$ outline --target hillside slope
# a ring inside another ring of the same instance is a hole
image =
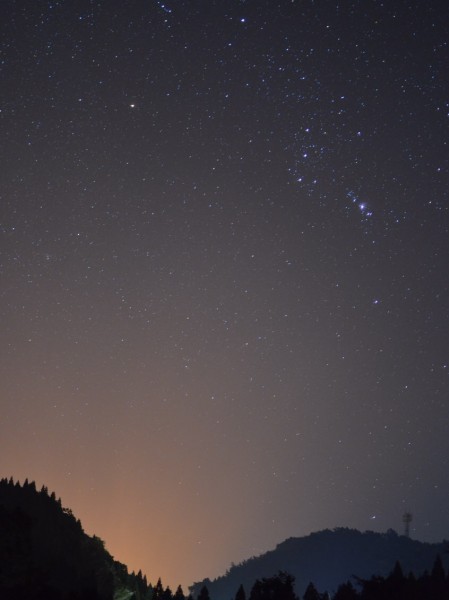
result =
[[[386,576],[392,569],[396,561],[400,562],[405,573],[411,572],[418,574],[431,569],[437,555],[441,555],[446,564],[448,543],[444,542],[437,544],[424,543],[401,536],[391,530],[384,534],[369,532],[362,533],[356,530],[341,528],[334,530],[324,530],[305,537],[287,539],[273,550],[234,566],[224,575],[212,581],[208,579],[195,583],[190,589],[195,598],[202,587],[206,585],[213,600],[229,600],[235,597],[238,587],[243,584],[247,597],[256,579],[271,577],[280,571],[288,572],[295,577],[295,592],[301,596],[311,580],[320,591],[334,592],[342,582],[349,580],[355,575],[362,578],[369,578],[373,575]]]
[[[143,592],[147,591],[146,580],[140,575],[129,575],[126,566],[114,560],[105,548],[103,542],[96,536],[90,537],[84,532],[80,521],[75,518],[70,509],[63,508],[60,501],[44,487],[38,492],[34,482],[21,484],[3,478],[0,482],[0,598],[10,598],[16,600],[79,600],[111,600],[114,596],[131,597],[136,588]]]

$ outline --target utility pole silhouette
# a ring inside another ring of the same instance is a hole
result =
[[[413,517],[411,513],[409,512],[405,512],[402,519],[404,524],[404,535],[408,538],[410,538],[410,524],[412,521]]]

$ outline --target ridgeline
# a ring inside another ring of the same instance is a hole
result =
[[[127,567],[114,559],[107,551],[102,540],[96,536],[90,537],[83,530],[81,523],[68,508],[63,508],[60,500],[44,486],[39,492],[34,483],[27,480],[21,485],[11,479],[0,480],[0,599],[12,600],[108,600],[115,598],[124,600],[133,596],[144,599],[150,590],[145,577],[140,574],[128,573]]]
[[[441,556],[447,567],[448,559],[449,541],[435,544],[420,542],[398,534],[392,530],[382,534],[368,531],[363,533],[357,530],[345,528],[331,530],[325,530],[298,538],[290,538],[278,545],[275,549],[231,567],[226,574],[213,580],[206,579],[193,585],[190,590],[194,598],[205,585],[213,600],[228,600],[235,597],[237,589],[242,585],[247,598],[256,580],[272,577],[280,572],[291,574],[295,581],[294,588],[297,594],[302,595],[311,581],[318,590],[327,590],[332,596],[342,582],[367,579],[373,576],[385,577],[393,570],[395,563],[399,561],[402,569],[407,575],[411,572],[418,576],[432,569],[437,556]]]
[[[398,534],[391,530],[384,534],[342,528],[318,532],[302,538],[291,538],[278,545],[274,550],[234,566],[223,576],[213,580],[206,579],[193,585],[187,599],[179,585],[175,593],[163,587],[160,579],[153,587],[142,573],[129,573],[127,567],[109,555],[100,537],[87,535],[70,509],[63,507],[60,500],[44,486],[38,491],[34,482],[25,481],[22,485],[12,479],[0,479],[0,600],[194,600],[310,600],[427,600],[447,600],[449,596],[449,577],[447,570],[449,542],[444,541],[438,544],[423,543]]]

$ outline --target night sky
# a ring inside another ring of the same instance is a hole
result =
[[[0,475],[47,485],[80,519],[86,532],[101,537],[114,558],[171,587],[224,573],[231,564],[261,553],[287,538],[338,526],[403,532],[402,514],[412,511],[411,537],[432,541],[449,538],[449,159],[449,7],[443,0],[369,0],[151,0],[3,1],[0,6],[1,40]]]

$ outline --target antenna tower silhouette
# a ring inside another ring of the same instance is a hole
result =
[[[405,512],[402,519],[404,524],[404,534],[408,539],[410,536],[410,524],[412,521],[413,517],[411,513],[409,512]]]

